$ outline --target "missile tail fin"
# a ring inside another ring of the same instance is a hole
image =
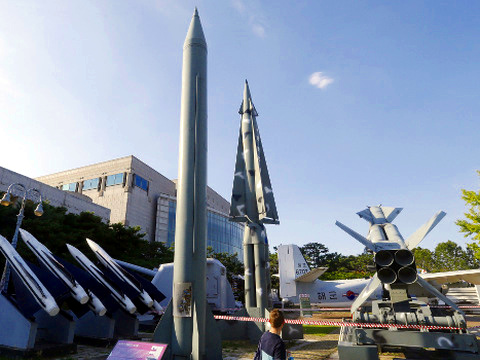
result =
[[[405,243],[408,249],[413,250],[426,236],[443,218],[447,214],[441,210],[431,218],[428,222],[423,225],[413,234],[405,241]]]
[[[384,207],[382,206],[381,208],[384,214],[385,218],[388,223],[391,223],[403,209],[403,208],[388,207]]]
[[[255,159],[255,186],[257,203],[257,207],[259,215],[259,219],[263,221],[263,223],[271,223],[278,224],[278,214],[273,193],[273,191],[269,175],[260,135],[256,119],[253,113],[252,115],[254,134],[253,140],[254,142],[254,150],[256,154]]]
[[[337,221],[336,220],[336,225],[353,237],[358,241],[364,245],[364,246],[373,251],[375,251],[375,248],[371,241],[370,241],[364,237],[348,227]]]
[[[240,128],[237,152],[233,185],[231,202],[229,215],[233,218],[233,221],[237,221],[241,222],[246,220],[245,216],[246,214],[246,192],[245,183],[246,175],[245,162],[243,156],[243,141],[242,136],[241,125]]]
[[[433,286],[425,280],[419,275],[418,274],[417,279],[418,284],[428,291],[433,295],[443,302],[447,305],[451,306],[452,309],[454,309],[464,315],[464,312],[460,310],[456,304],[445,295],[443,294],[439,291]]]
[[[377,289],[381,284],[381,282],[378,278],[376,273],[367,285],[358,296],[353,303],[351,307],[351,313],[353,313],[368,300],[368,299]]]

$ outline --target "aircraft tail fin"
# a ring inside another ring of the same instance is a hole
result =
[[[290,245],[280,245],[278,248],[279,275],[280,279],[280,296],[283,298],[293,297],[297,296],[296,291],[297,282],[313,282],[328,269],[326,268],[319,268],[311,270],[297,245],[292,244]]]
[[[320,267],[312,270],[302,275],[298,276],[295,280],[297,282],[304,282],[308,283],[316,281],[320,276],[328,270],[328,267]]]

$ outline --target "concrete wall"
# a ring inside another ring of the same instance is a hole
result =
[[[0,167],[0,191],[6,191],[9,185],[13,183],[19,183],[29,188],[35,188],[39,190],[42,195],[44,201],[48,201],[53,206],[67,208],[68,212],[76,214],[83,212],[91,212],[100,217],[105,221],[108,221],[110,217],[110,209],[107,208],[94,203],[92,201],[89,197],[76,193],[71,193],[60,190],[28,177],[4,168]]]

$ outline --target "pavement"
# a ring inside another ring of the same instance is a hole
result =
[[[337,329],[328,334],[324,335],[305,335],[305,338],[301,340],[294,340],[287,342],[287,348],[292,354],[295,360],[338,360],[337,343],[339,330]],[[227,341],[223,343],[223,360],[252,360],[256,349],[256,345],[243,341]],[[98,347],[83,345],[78,345],[76,354],[69,355],[64,357],[50,358],[50,360],[106,360],[112,349],[112,346],[106,347]],[[315,320],[340,320],[346,315],[343,313],[325,313],[314,315]],[[468,327],[480,326],[480,315],[466,315]],[[403,354],[380,354],[380,360],[404,359]],[[151,341],[152,333],[141,333],[139,334],[143,341]],[[477,335],[480,340],[480,327],[471,329],[470,332]]]

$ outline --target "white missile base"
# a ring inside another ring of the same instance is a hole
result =
[[[11,265],[14,270],[24,283],[41,308],[45,310],[50,316],[54,316],[58,314],[60,310],[54,298],[37,277],[10,243],[2,236],[0,236],[0,250],[6,258],[6,259]]]
[[[71,245],[67,243],[67,247],[70,253],[85,270],[100,283],[104,286],[109,289],[113,298],[119,303],[124,310],[131,314],[136,313],[136,308],[132,301],[112,284],[107,280],[103,272],[97,267],[82,253],[78,249]]]
[[[90,239],[86,239],[87,243],[101,263],[104,266],[108,268],[113,272],[121,279],[138,291],[140,291],[139,298],[146,306],[150,308],[153,306],[154,302],[150,296],[144,289],[138,288],[136,284],[130,279],[130,275],[119,265],[96,243]]]
[[[25,243],[37,257],[39,261],[43,263],[45,267],[69,288],[73,298],[81,304],[85,304],[89,301],[89,297],[83,287],[79,285],[72,275],[56,260],[50,250],[38,241],[34,236],[24,229],[19,229],[22,238]]]

